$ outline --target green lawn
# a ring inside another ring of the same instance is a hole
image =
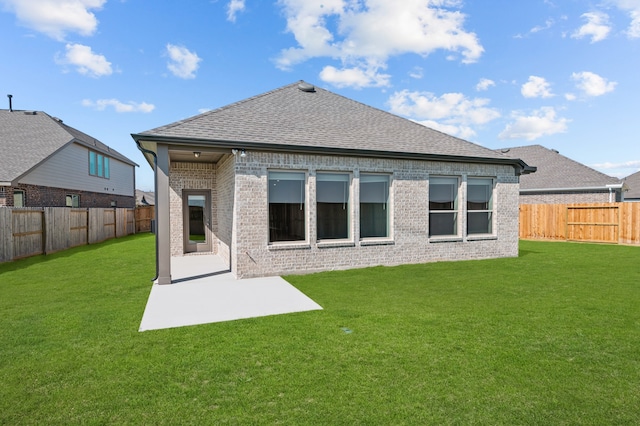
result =
[[[522,241],[518,259],[439,263],[389,268],[380,267],[286,278],[323,306],[325,310],[141,333],[137,331],[154,273],[153,236],[140,235],[0,265],[0,424],[286,424],[290,425],[555,424],[640,424],[640,247]]]

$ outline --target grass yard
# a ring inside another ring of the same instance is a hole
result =
[[[141,333],[137,332],[154,272],[153,236],[139,235],[0,265],[0,424],[288,424],[292,425],[553,424],[640,424],[640,247],[522,241],[520,258],[440,263],[389,268],[380,267],[286,278],[321,305],[325,310]]]

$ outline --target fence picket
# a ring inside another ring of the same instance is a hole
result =
[[[107,208],[71,209],[64,207],[24,208],[2,207],[0,211],[0,262],[10,261],[16,259],[41,254],[47,254],[80,245],[96,243],[108,239],[136,233],[135,219],[136,215],[134,209],[120,208]]]

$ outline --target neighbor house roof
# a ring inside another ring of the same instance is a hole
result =
[[[155,205],[155,193],[153,192],[144,191],[137,189],[135,190],[136,200],[136,204],[139,205],[147,205],[151,206]]]
[[[630,189],[625,193],[625,199],[640,199],[640,171],[635,173],[623,179],[623,180]]]
[[[297,82],[266,93],[180,121],[137,134],[132,135],[137,142],[151,141],[155,142],[199,144],[230,148],[263,149],[292,152],[317,152],[347,155],[392,156],[454,161],[461,160],[510,164],[526,173],[533,171],[524,162],[505,156],[501,153],[443,133],[414,122],[303,82]]]
[[[521,192],[543,191],[548,192],[574,190],[604,190],[610,188],[621,188],[623,183],[619,179],[607,175],[562,155],[558,151],[546,148],[540,145],[507,148],[496,150],[506,155],[524,160],[527,164],[537,167],[536,173],[522,176],[520,180],[520,188]]]
[[[63,123],[60,119],[53,117],[42,111],[0,110],[0,141],[2,141],[2,155],[0,155],[0,182],[12,182],[18,179],[68,144],[77,143],[133,166],[138,166],[133,161],[96,139],[82,132]]]

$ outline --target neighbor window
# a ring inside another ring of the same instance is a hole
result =
[[[89,174],[95,176],[101,177],[109,179],[110,177],[110,158],[98,153],[93,151],[89,151]]]
[[[493,207],[492,199],[493,191],[493,180],[489,178],[469,178],[467,182],[467,234],[488,234],[492,233]]]
[[[389,195],[390,179],[389,175],[367,174],[360,174],[360,238],[389,237]]]
[[[16,207],[25,207],[25,197],[26,199],[25,192],[22,190],[14,190],[13,197],[13,206]]]
[[[429,180],[429,236],[449,236],[458,234],[458,179],[454,177],[431,177]]]
[[[295,241],[302,241],[306,240],[305,187],[305,172],[268,172],[269,229],[269,242]]]
[[[349,174],[343,173],[318,173],[316,179],[317,222],[317,236],[318,240],[329,239],[345,239],[349,238],[350,231],[349,220],[350,205],[349,201],[350,197],[350,178]]]
[[[66,206],[69,207],[79,207],[79,195],[75,194],[69,194],[67,195],[66,196]]]

